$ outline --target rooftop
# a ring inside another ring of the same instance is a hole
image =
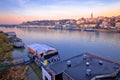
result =
[[[44,53],[51,50],[52,52],[52,50],[55,51],[56,51],[56,49],[47,45],[43,44],[34,43],[34,44],[29,45],[27,46],[35,51],[37,51],[38,54]]]
[[[103,58],[92,55],[88,54],[90,53],[84,53],[86,54],[81,54],[68,59],[54,64],[49,66],[48,68],[51,70],[52,74],[57,75],[63,73],[67,74],[67,76],[68,76],[73,80],[89,80],[96,76],[100,75],[113,74],[117,72],[119,69],[120,71],[120,64],[112,62],[112,61],[105,59],[103,59]],[[69,62],[70,61],[71,66],[68,67],[67,63]],[[92,80],[96,80],[98,79],[94,79]],[[101,79],[99,80],[103,80],[105,79]],[[112,80],[114,79],[110,79],[108,80]],[[90,76],[89,74],[90,72]],[[86,75],[87,74],[89,75]],[[119,77],[120,79],[120,76]]]

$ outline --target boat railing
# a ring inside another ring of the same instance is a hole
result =
[[[118,74],[120,74],[120,69],[117,70],[117,71],[111,74],[99,75],[96,76],[91,79],[92,80],[94,80],[102,78],[113,78],[117,77]]]

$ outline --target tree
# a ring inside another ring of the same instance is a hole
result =
[[[6,58],[11,58],[12,56],[12,52],[7,52],[6,54]]]
[[[11,54],[11,50],[13,49],[13,45],[8,43],[9,40],[7,36],[1,33],[0,34],[0,60],[3,60],[5,58],[3,57],[9,56],[10,58]],[[9,53],[9,54],[8,55],[8,53]]]
[[[7,36],[1,33],[0,34],[0,38],[3,42],[8,43],[8,39],[9,40]]]

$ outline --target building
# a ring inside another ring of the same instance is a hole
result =
[[[116,63],[111,61],[94,55],[89,53],[85,53],[78,55],[63,61],[47,66],[49,67],[44,68],[42,67],[43,80],[120,80],[120,64]]]
[[[101,28],[108,28],[108,24],[109,25],[107,21],[103,21],[100,25]]]
[[[114,27],[119,28],[120,28],[120,22],[116,22],[116,26]]]

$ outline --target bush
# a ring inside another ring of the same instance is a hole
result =
[[[12,52],[7,52],[6,54],[6,58],[11,58],[12,56]]]

